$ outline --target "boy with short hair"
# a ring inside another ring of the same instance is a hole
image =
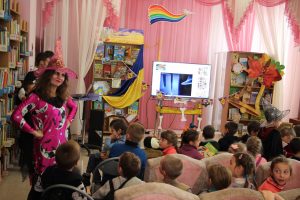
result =
[[[79,172],[75,172],[76,170],[75,168],[80,158],[80,147],[78,143],[72,140],[69,141],[61,145],[57,148],[55,156],[56,164],[47,168],[42,175],[41,180],[42,185],[43,189],[45,189],[50,186],[52,185],[59,184],[63,184],[70,185],[76,187],[81,190],[86,191],[82,182],[82,178]],[[70,193],[70,197],[71,196],[75,195],[72,193]],[[77,197],[80,194],[76,193]]]
[[[93,198],[98,199],[103,199],[107,198],[107,195],[109,195],[109,192],[115,191],[119,189],[139,184],[144,183],[143,181],[136,177],[136,176],[139,172],[141,168],[141,162],[139,158],[133,153],[129,152],[126,152],[121,155],[119,162],[118,173],[119,171],[120,176],[108,181],[93,194]]]
[[[141,169],[139,175],[137,176],[143,180],[145,167],[147,161],[147,157],[144,151],[138,145],[140,141],[144,138],[145,131],[144,126],[138,123],[133,123],[127,128],[126,135],[126,140],[124,144],[117,144],[113,145],[110,151],[109,158],[116,157],[120,156],[122,153],[127,152],[131,152],[138,156],[140,158],[141,162]]]
[[[219,149],[219,145],[217,141],[213,140],[213,139],[215,136],[215,130],[213,126],[209,125],[208,125],[204,127],[203,132],[202,134],[205,140],[200,142],[199,146],[205,146],[208,142],[212,144],[218,151]]]
[[[261,128],[260,125],[261,124],[257,121],[251,121],[247,126],[247,132],[249,132],[241,137],[241,141],[244,143],[246,143],[249,137],[254,136],[258,136],[258,134]]]
[[[183,164],[181,160],[171,155],[167,155],[161,160],[160,164],[160,168],[159,169],[164,178],[163,181],[164,183],[169,184],[173,186],[188,192],[192,192],[190,187],[187,185],[183,183],[181,183],[176,180],[182,173],[183,168]]]
[[[238,129],[238,124],[234,122],[230,121],[225,124],[225,132],[222,138],[218,141],[220,149],[218,150],[223,151],[228,151],[228,149],[232,143],[238,142],[238,137],[234,136]]]

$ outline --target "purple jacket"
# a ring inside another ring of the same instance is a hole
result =
[[[201,160],[203,157],[197,149],[196,147],[189,144],[183,144],[181,148],[180,146],[179,152],[180,154],[184,154],[185,155],[193,158],[199,160]]]

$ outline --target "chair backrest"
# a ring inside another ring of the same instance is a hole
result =
[[[80,199],[77,197],[86,197],[87,200],[94,200],[93,198],[83,191],[73,186],[62,184],[56,184],[46,188],[43,192],[41,198],[43,200],[59,200],[76,199]]]
[[[290,179],[284,188],[284,190],[288,190],[298,188],[300,188],[300,178],[299,180],[300,174],[300,161],[299,161],[292,159],[287,159],[289,160],[292,167],[292,175]],[[270,166],[271,162],[268,162],[264,164],[259,166],[258,167],[256,171],[256,182],[259,187],[263,182],[264,182],[266,178],[270,176]]]
[[[222,166],[229,167],[230,163],[230,159],[231,159],[233,154],[227,152],[223,152],[221,153],[211,157],[202,159],[203,160],[200,160],[204,162],[206,166],[208,166],[212,164],[221,164]]]
[[[119,161],[119,157],[112,157],[114,158],[110,158],[106,159],[100,163],[96,166],[93,172],[94,175],[97,170],[100,170],[105,174],[112,176],[119,176],[118,169]]]
[[[164,200],[199,200],[198,196],[195,195],[167,184],[161,183],[143,183],[145,184],[141,184],[121,189],[116,191],[115,194],[115,200],[143,200],[147,199]]]
[[[177,180],[191,187],[192,191],[194,194],[198,194],[203,191],[207,190],[208,186],[208,180],[206,168],[205,163],[200,161],[184,155],[182,154],[173,154],[170,156],[173,156],[180,159],[183,163],[183,169],[182,173],[178,178]],[[163,157],[157,157],[159,158],[148,159],[147,164],[145,171],[144,180],[147,182],[155,182],[160,181],[164,178],[163,177],[159,170],[160,162]]]
[[[300,197],[300,190],[298,187],[297,189],[293,189],[285,191],[279,192],[278,194],[285,200],[295,200]]]
[[[234,200],[264,200],[264,198],[260,192],[251,189],[245,188],[226,188],[228,189],[221,190],[214,192],[206,193],[199,195],[200,200],[209,200],[213,199],[224,200],[229,200],[227,199]]]

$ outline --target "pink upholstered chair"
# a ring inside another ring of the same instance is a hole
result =
[[[296,188],[298,189],[293,189],[277,193],[282,197],[284,198],[282,199],[289,200],[296,200],[297,196],[299,199],[300,195],[300,188]]]
[[[199,200],[198,196],[197,196],[193,194],[182,190],[170,185],[162,183],[144,183],[146,184],[137,185],[121,189],[116,191],[115,194],[115,200],[154,200],[152,199],[159,200]]]
[[[264,200],[264,199],[261,193],[257,191],[245,188],[227,188],[229,189],[220,190],[215,192],[207,193],[206,193],[199,195],[200,200],[243,200]]]
[[[288,190],[298,188],[300,188],[300,161],[298,161],[293,159],[289,159],[290,162],[292,166],[292,175],[286,186],[285,186],[284,190]],[[256,182],[259,187],[270,174],[270,166],[271,162],[268,162],[264,164],[259,166],[256,171]]]
[[[178,176],[178,181],[179,181],[186,184],[190,186],[194,194],[198,194],[202,192],[203,191],[207,190],[208,186],[208,178],[205,164],[201,161],[192,158],[181,154],[174,154],[171,156],[173,156],[182,160],[183,164],[183,170],[182,174],[179,178]],[[163,178],[159,170],[160,162],[163,157],[157,157],[159,158],[148,159],[147,165],[145,171],[144,180],[147,182],[154,182],[161,181]]]
[[[233,154],[225,152],[223,152],[221,153],[211,157],[202,159],[201,161],[205,162],[206,167],[207,166],[211,164],[220,164],[226,167],[229,167],[230,162],[230,158],[231,159]]]

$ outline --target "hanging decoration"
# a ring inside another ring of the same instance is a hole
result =
[[[167,10],[167,9],[162,6],[158,5],[151,5],[148,9],[148,15],[150,23],[150,24],[154,24],[154,23],[163,21],[170,22],[178,22],[180,21],[188,15],[192,13],[191,12],[187,10],[185,10],[184,9],[183,14],[173,14]]]

